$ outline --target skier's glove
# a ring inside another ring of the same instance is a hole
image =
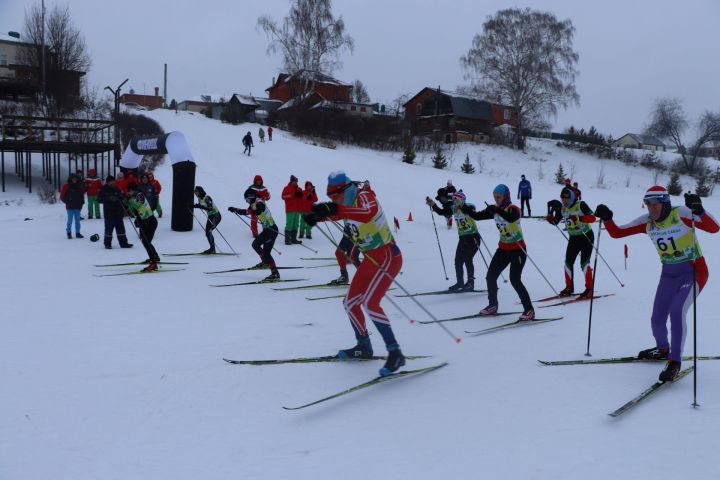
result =
[[[704,215],[704,210],[700,196],[696,194],[691,193],[687,193],[684,195],[685,201],[685,205],[691,210],[694,215],[699,216]]]
[[[228,211],[232,213],[237,213],[237,212],[238,209],[235,207],[230,206],[232,207],[228,207]]]
[[[461,212],[465,214],[468,214],[475,213],[475,207],[472,206],[467,204],[463,204],[460,208]]]
[[[432,207],[433,206],[435,202],[428,196],[427,198],[426,196],[425,203],[430,207]]]
[[[596,208],[594,213],[597,217],[606,222],[612,220],[613,216],[613,212],[604,204],[599,204]]]
[[[337,215],[338,209],[337,205],[333,202],[325,202],[323,203],[314,204],[311,208],[311,212],[315,214],[318,220]]]
[[[546,217],[547,222],[553,225],[557,225],[557,221],[555,216],[550,214],[549,213]]]
[[[486,209],[485,210],[489,213],[493,215],[497,215],[500,210],[496,205],[487,205]]]
[[[198,204],[194,204],[193,206],[194,210],[196,208],[200,208],[202,207]]]
[[[302,213],[302,218],[308,226],[314,227],[317,224],[318,220],[315,213],[304,213],[303,215]]]

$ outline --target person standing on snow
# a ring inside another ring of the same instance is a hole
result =
[[[210,246],[207,250],[206,250],[201,253],[210,255],[216,253],[214,237],[212,231],[217,228],[222,219],[219,209],[213,202],[212,198],[208,195],[207,195],[202,186],[195,186],[194,193],[198,200],[198,203],[194,204],[193,208],[203,209],[207,215],[207,221],[205,227],[205,234]]]
[[[466,199],[465,195],[462,191],[450,194],[450,198],[453,202],[450,208],[438,208],[434,201],[430,197],[426,197],[426,204],[431,207],[433,211],[439,215],[447,217],[454,217],[459,236],[455,254],[455,261],[456,283],[448,288],[449,291],[474,291],[474,268],[473,259],[478,250],[481,241],[477,226],[472,218],[462,212],[462,207],[466,205],[470,208],[476,208],[471,204],[466,204]],[[463,265],[467,271],[467,283],[463,279]]]
[[[558,294],[562,297],[572,295],[574,291],[574,263],[579,253],[581,257],[580,263],[581,269],[584,273],[585,283],[585,290],[577,297],[584,300],[593,297],[593,271],[590,264],[594,243],[594,234],[590,226],[596,219],[592,211],[586,203],[576,198],[573,188],[564,188],[561,194],[561,201],[553,200],[548,203],[548,210],[554,212],[546,217],[547,222],[557,226],[560,222],[564,221],[569,237],[564,264],[565,288]]]
[[[453,201],[451,195],[457,191],[450,180],[448,180],[446,186],[438,189],[435,199],[440,203],[443,210],[448,211],[452,211]],[[448,215],[450,216],[446,216],[447,220],[447,227],[448,229],[452,228],[452,215]]]
[[[253,267],[258,269],[265,268],[270,268],[271,274],[263,280],[269,282],[280,280],[280,275],[275,262],[272,256],[272,250],[279,231],[270,211],[263,200],[257,197],[254,189],[248,188],[244,194],[245,199],[250,206],[246,209],[241,209],[234,207],[228,207],[228,211],[240,215],[247,215],[251,212],[255,214],[262,225],[263,229],[259,236],[252,243],[252,248],[261,257],[261,262]]]
[[[159,200],[159,196],[162,189],[162,187],[159,181],[155,179],[153,172],[148,172],[149,183],[152,185],[155,190],[156,200],[156,204],[154,210],[158,213],[158,217],[162,219],[163,213],[162,208]]]
[[[243,152],[244,154],[246,153],[249,157],[251,154],[251,150],[254,146],[251,134],[252,133],[248,131],[246,135],[242,138],[242,143],[245,147]]]
[[[260,126],[258,133],[259,138],[261,143],[264,143],[265,133],[264,129],[261,127]]]
[[[521,217],[525,217],[524,212],[525,205],[527,205],[528,217],[532,216],[531,213],[530,199],[532,198],[532,187],[530,181],[526,180],[525,175],[521,175],[521,180],[518,186],[518,193],[517,198],[520,199],[521,207],[520,205],[521,213]]]
[[[102,186],[102,180],[97,177],[96,169],[92,168],[88,168],[88,177],[84,181],[84,189],[87,195],[88,220],[94,218],[101,219],[100,210],[100,206],[97,199],[97,196]]]
[[[693,284],[697,284],[697,293],[701,292],[707,283],[709,275],[707,265],[695,235],[694,227],[710,233],[718,233],[720,227],[715,219],[704,210],[700,197],[695,194],[685,194],[685,206],[673,207],[667,190],[661,186],[653,186],[646,191],[644,201],[649,212],[620,227],[613,221],[613,213],[605,204],[598,205],[594,214],[603,221],[611,238],[620,238],[637,234],[647,234],[658,252],[662,266],[661,276],[656,292],[651,319],[651,325],[656,346],[639,352],[638,359],[669,360],[658,377],[660,382],[674,381],[681,368],[682,352],[686,334],[686,314],[693,301]],[[671,326],[671,342],[668,342],[667,320],[669,315]]]
[[[299,230],[299,238],[303,238],[312,239],[311,233],[312,227],[303,220],[302,213],[309,213],[313,204],[318,201],[318,197],[315,191],[315,188],[311,181],[305,181],[305,188],[302,195],[300,205],[301,210]]]
[[[138,227],[142,243],[148,255],[148,259],[145,262],[149,264],[142,271],[149,272],[158,270],[157,264],[161,258],[152,244],[153,237],[158,225],[157,219],[154,214],[149,202],[143,193],[138,190],[137,184],[129,182],[128,187],[129,196],[127,201],[128,205],[128,214],[135,218],[134,225]]]
[[[124,225],[125,208],[123,204],[123,199],[124,195],[117,186],[113,176],[109,175],[106,179],[106,183],[101,187],[97,197],[99,203],[103,204],[104,226],[104,245],[106,249],[111,249],[113,230],[115,231],[121,248],[131,248],[133,245],[128,242]]]
[[[259,175],[255,175],[253,183],[249,188],[253,189],[255,193],[256,198],[260,199],[267,204],[270,198],[270,194],[266,187],[263,184],[263,178]],[[250,218],[251,231],[254,239],[258,237],[258,220],[256,215],[251,211],[249,212]]]
[[[267,131],[268,133],[268,137],[269,141],[272,141],[273,128],[270,126],[269,125]]]
[[[298,185],[298,178],[291,174],[289,183],[284,188],[282,192],[282,198],[285,202],[286,217],[285,232],[285,245],[300,244],[303,243],[297,239],[298,232],[302,207],[303,190]]]
[[[489,220],[494,219],[500,235],[498,247],[490,263],[486,278],[489,304],[478,313],[482,316],[491,316],[497,313],[498,309],[497,290],[497,279],[502,271],[509,265],[510,269],[510,282],[517,293],[522,303],[524,312],[518,319],[522,321],[534,320],[535,316],[534,309],[528,293],[522,282],[521,275],[527,259],[527,249],[520,223],[520,209],[511,203],[510,189],[505,185],[500,183],[493,191],[495,205],[488,205],[486,209],[476,213],[472,206],[464,205],[461,210],[475,220]]]
[[[351,239],[364,257],[351,283],[343,303],[356,337],[357,345],[351,348],[338,351],[339,359],[372,358],[373,351],[366,325],[363,307],[380,333],[388,351],[386,363],[379,371],[381,376],[390,375],[405,364],[405,358],[395,337],[389,319],[379,304],[402,267],[402,255],[393,238],[390,227],[373,191],[367,185],[362,188],[356,183],[351,181],[343,171],[331,172],[328,178],[327,196],[333,201],[314,205],[311,213],[305,214],[305,221],[312,225],[320,221],[333,220],[347,220],[351,233]]]
[[[84,201],[84,190],[79,177],[75,174],[71,174],[68,179],[67,183],[62,186],[60,194],[60,200],[65,204],[67,213],[66,232],[68,239],[72,239],[71,229],[73,221],[75,225],[76,238],[85,238],[80,232],[80,214]]]

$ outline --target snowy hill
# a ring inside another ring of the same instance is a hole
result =
[[[609,204],[621,224],[643,213],[642,194],[655,181],[653,172],[560,149],[552,141],[532,140],[527,154],[491,146],[459,146],[450,155],[453,170],[434,170],[428,157],[422,165],[403,165],[400,155],[340,146],[334,150],[310,145],[276,129],[272,142],[258,143],[256,125],[231,126],[187,113],[158,110],[144,113],[158,121],[166,131],[183,131],[198,164],[197,180],[220,206],[224,219],[218,228],[241,257],[187,257],[183,272],[98,278],[93,273],[129,271],[92,265],[144,260],[145,254],[127,222],[133,250],[104,250],[101,243],[64,239],[65,212],[61,205],[42,205],[12,178],[9,192],[0,196],[3,320],[0,335],[0,374],[3,381],[3,415],[0,424],[0,478],[14,479],[254,479],[485,478],[508,479],[637,479],[680,476],[695,479],[719,478],[714,439],[720,416],[720,361],[699,363],[698,409],[692,409],[692,377],[685,378],[618,420],[606,415],[655,382],[662,365],[541,366],[536,360],[584,358],[587,340],[588,303],[537,309],[538,316],[564,316],[564,320],[472,338],[462,332],[506,323],[515,316],[446,323],[463,341],[459,344],[435,325],[412,324],[387,301],[383,302],[405,354],[433,356],[408,362],[407,369],[449,362],[446,368],[420,377],[393,381],[303,411],[289,412],[280,408],[308,402],[374,378],[381,362],[268,366],[227,365],[221,358],[262,359],[328,355],[353,344],[354,338],[340,299],[309,301],[305,298],[331,294],[326,290],[274,291],[267,284],[213,289],[207,285],[261,279],[265,271],[206,276],[205,272],[257,264],[248,227],[226,211],[228,206],[245,207],[241,195],[256,173],[262,175],[272,195],[269,206],[281,227],[285,220],[280,192],[291,176],[314,181],[322,202],[328,172],[343,168],[353,180],[370,180],[387,215],[401,220],[397,239],[405,260],[399,283],[412,292],[447,288],[430,215],[422,200],[450,179],[478,206],[491,201],[494,185],[507,182],[514,196],[521,173],[533,182],[533,214],[546,214],[545,202],[560,194],[552,176],[560,162],[579,184],[586,202]],[[654,248],[644,236],[615,241],[602,232],[600,251],[626,285],[622,289],[600,261],[596,291],[615,294],[594,304],[591,351],[594,357],[631,355],[654,344],[649,319],[660,267]],[[720,237],[698,234],[710,271],[710,283],[698,302],[699,354],[720,355],[716,274],[720,274]],[[566,240],[547,222],[527,219],[522,222],[530,256],[557,289],[561,288]],[[160,253],[201,251],[208,247],[202,231],[171,232],[169,218],[163,217],[154,242]],[[488,300],[479,295],[418,297],[437,319],[476,313]],[[309,265],[313,253],[300,246],[285,246],[279,238],[276,259],[281,266]],[[322,283],[338,276],[337,267],[281,271],[283,278]],[[533,299],[552,295],[552,290],[529,262],[522,277]],[[457,233],[436,223],[451,281]],[[500,310],[518,310],[517,297],[509,284],[500,284]],[[307,244],[322,257],[332,256],[334,248],[317,230]],[[163,164],[155,174],[165,187],[161,201],[170,210],[171,168]],[[414,320],[429,319],[410,299],[391,297]],[[468,175],[458,172],[467,153],[475,164],[482,158],[482,174]],[[241,138],[249,129],[257,141],[252,157],[242,156]],[[480,232],[491,247],[498,241],[493,222],[480,222]],[[84,220],[83,234],[102,233],[102,221]],[[485,265],[476,255],[477,288],[484,288]],[[376,354],[383,354],[382,341],[370,325]],[[706,199],[707,211],[720,214],[720,201]],[[596,188],[600,168],[605,172],[605,188]],[[692,354],[692,332],[688,334],[684,354]],[[623,245],[629,246],[628,270],[623,265]],[[217,234],[218,247],[229,250]]]

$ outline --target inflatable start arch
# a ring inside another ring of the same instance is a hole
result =
[[[173,231],[191,231],[193,227],[193,219],[192,206],[194,202],[194,193],[196,164],[195,164],[184,135],[178,131],[151,137],[133,137],[120,160],[120,168],[135,169],[141,164],[144,155],[159,154],[167,154],[171,160],[173,171],[171,226]]]

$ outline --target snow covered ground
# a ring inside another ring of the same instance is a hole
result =
[[[527,154],[495,147],[459,145],[452,155],[452,171],[439,171],[426,165],[403,165],[398,155],[340,146],[334,150],[308,145],[277,129],[272,143],[257,144],[252,157],[242,156],[241,136],[249,129],[256,138],[257,125],[229,126],[189,113],[147,112],[168,130],[185,133],[198,165],[197,182],[220,204],[224,218],[219,228],[241,257],[188,257],[184,272],[99,278],[92,274],[131,268],[101,269],[92,265],[143,260],[146,254],[126,221],[135,248],[106,250],[86,240],[92,232],[102,234],[102,220],[83,220],[84,240],[65,240],[63,205],[44,206],[13,177],[0,202],[2,321],[0,325],[0,371],[3,413],[0,419],[0,479],[364,479],[373,478],[620,479],[671,478],[714,479],[720,475],[715,438],[720,417],[720,362],[701,362],[698,378],[700,409],[692,409],[692,377],[684,379],[617,420],[606,415],[655,381],[662,365],[541,366],[536,360],[583,358],[587,339],[588,304],[537,309],[538,316],[565,316],[564,320],[480,337],[467,337],[463,332],[514,320],[510,317],[447,323],[454,334],[466,338],[459,344],[435,325],[411,324],[387,302],[383,302],[405,353],[434,357],[408,362],[407,369],[449,361],[448,367],[421,377],[394,381],[301,411],[283,410],[336,392],[374,377],[381,363],[247,366],[225,364],[221,357],[249,359],[325,355],[353,345],[354,338],[339,299],[309,302],[304,297],[330,294],[328,290],[275,292],[269,285],[211,288],[209,284],[259,280],[266,272],[207,275],[202,272],[256,264],[248,227],[225,211],[229,205],[245,207],[241,194],[259,172],[273,196],[269,206],[281,226],[285,220],[280,192],[291,174],[313,181],[322,194],[330,170],[345,169],[352,179],[370,180],[386,213],[402,223],[397,239],[404,256],[403,274],[397,278],[411,292],[446,288],[430,215],[422,200],[450,179],[478,206],[489,200],[495,184],[507,182],[515,196],[520,173],[534,183],[533,214],[545,214],[545,202],[560,193],[552,175],[560,161],[580,184],[584,198],[592,207],[602,202],[613,208],[620,223],[642,214],[642,194],[653,182],[653,172],[562,150],[549,141],[533,140]],[[644,236],[614,241],[603,232],[600,249],[627,287],[621,288],[600,261],[596,291],[616,295],[595,302],[591,350],[594,357],[631,355],[654,344],[648,320],[660,268],[654,248]],[[720,238],[699,233],[712,277],[698,304],[699,354],[720,354],[717,283],[720,266]],[[558,290],[561,286],[565,242],[557,230],[541,220],[522,220],[530,255]],[[420,301],[438,318],[474,313],[487,304],[485,295],[420,297]],[[207,245],[202,231],[172,233],[168,216],[161,220],[155,243],[161,253],[204,250]],[[323,283],[337,276],[337,267],[282,271],[283,277]],[[308,265],[311,252],[300,246],[287,247],[278,242],[280,266]],[[533,298],[549,296],[553,292],[530,263],[522,276]],[[439,232],[450,280],[457,232],[442,228]],[[517,298],[509,284],[500,284],[501,310],[518,310]],[[165,187],[162,202],[169,211],[171,171],[165,164],[155,174]],[[458,172],[467,152],[475,163],[482,157],[483,174],[468,175]],[[333,248],[318,231],[306,244],[331,257]],[[393,300],[418,321],[427,318],[407,297]],[[481,233],[491,246],[498,238],[493,222],[482,222]],[[478,255],[475,262],[479,287],[484,284],[485,267]],[[705,200],[709,212],[720,213],[716,197]],[[627,272],[623,265],[623,244],[627,243],[630,254]],[[601,167],[605,173],[605,188],[595,188]],[[377,354],[383,354],[381,339],[372,335]],[[692,352],[692,334],[687,334],[686,355]]]

